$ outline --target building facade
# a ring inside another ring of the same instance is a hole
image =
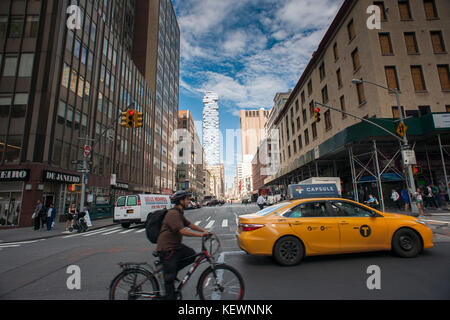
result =
[[[204,174],[206,170],[203,157],[205,155],[196,129],[194,120],[191,113],[188,111],[178,111],[178,146],[177,151],[178,155],[177,160],[176,183],[176,190],[189,190],[193,193],[193,197],[201,200],[204,196],[204,187],[205,179]]]
[[[1,167],[0,190],[0,224],[10,226],[28,226],[37,200],[54,204],[60,216],[72,202],[80,206],[80,191],[76,188],[74,192],[67,190],[70,184],[80,184],[83,178],[75,161],[83,159],[83,150],[86,143],[85,138],[97,139],[90,154],[90,172],[86,177],[88,198],[94,218],[101,207],[104,214],[110,215],[114,197],[121,193],[129,193],[162,191],[153,178],[153,167],[155,155],[153,142],[162,139],[161,131],[153,119],[155,114],[164,112],[155,105],[155,91],[134,62],[133,53],[135,43],[136,1],[92,1],[88,0],[72,1],[13,1],[5,0],[0,7],[0,160]],[[120,113],[133,104],[144,116],[144,127],[137,130],[122,128],[119,121]],[[73,3],[79,9],[72,15],[65,13]],[[111,174],[116,174],[116,183],[111,187]],[[75,22],[73,28],[68,22],[73,16]]]
[[[155,95],[155,111],[151,120],[151,124],[156,133],[153,143],[152,173],[153,191],[156,192],[171,193],[175,186],[176,165],[171,161],[176,139],[173,134],[177,126],[179,99],[180,49],[180,31],[174,9],[171,0],[136,0],[136,26],[134,36],[134,47],[133,56],[137,67],[144,76]]]
[[[210,92],[206,92],[203,102],[204,103],[203,116],[203,130],[202,134],[203,140],[203,146],[205,151],[206,157],[206,161],[207,165],[211,166],[215,166],[220,165],[220,150],[221,146],[220,135],[220,127],[219,114],[218,97],[216,93]]]
[[[342,137],[342,141],[348,141],[348,132],[362,121],[350,116],[321,107],[321,122],[316,123],[314,117],[315,101],[329,105],[367,119],[390,119],[391,132],[395,131],[400,111],[413,122],[434,113],[450,112],[450,76],[449,71],[450,57],[448,53],[450,26],[450,2],[443,0],[412,0],[360,1],[346,0],[331,25],[288,99],[274,122],[280,133],[280,171],[265,179],[266,184],[291,183],[313,176],[327,175],[338,176],[346,160],[347,148],[361,144],[357,138],[352,142],[331,147],[332,141]],[[426,142],[418,140],[429,138],[432,142],[426,155],[433,153],[438,158],[437,136],[433,136],[431,132],[442,128],[434,127],[430,131],[430,136],[418,135],[414,144],[419,158],[425,155]],[[366,10],[372,4],[381,8],[381,29],[368,29]],[[398,109],[394,93],[367,83],[354,84],[351,79],[363,79],[392,89],[397,88],[400,92],[401,110]],[[402,167],[397,157],[394,167],[385,159],[380,162],[401,175]],[[394,157],[399,148],[393,144],[385,144],[387,154]],[[441,178],[434,178],[442,183],[444,170],[437,160],[436,167]],[[369,140],[366,150],[377,149],[376,141]],[[378,138],[378,147],[388,138]],[[365,137],[368,131],[360,131],[360,137]],[[358,171],[352,181],[358,180]],[[378,191],[382,191],[378,180]]]

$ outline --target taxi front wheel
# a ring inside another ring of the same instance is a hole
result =
[[[274,248],[273,256],[277,262],[281,265],[286,266],[292,266],[300,263],[304,255],[304,251],[303,244],[297,238],[290,236],[286,236],[288,237],[281,238],[276,244]]]
[[[413,230],[404,228],[399,230],[394,234],[392,242],[392,249],[395,254],[401,257],[407,258],[411,258],[415,257],[420,253],[422,249],[422,245],[421,241],[419,237]]]

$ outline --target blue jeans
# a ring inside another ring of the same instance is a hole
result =
[[[47,217],[47,230],[50,231],[52,227],[52,224],[54,219],[51,215],[50,217]]]

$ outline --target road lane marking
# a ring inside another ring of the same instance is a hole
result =
[[[206,221],[209,221],[211,218],[212,217],[208,217]]]
[[[21,246],[19,245],[2,245],[1,247],[0,245],[0,249],[8,248],[19,247]]]
[[[214,225],[215,220],[211,220],[211,222],[210,220],[208,224],[205,228],[205,229],[209,229],[212,228],[213,224]]]
[[[77,233],[62,237],[63,238],[70,238],[80,236],[87,236],[91,234],[95,234],[99,232],[107,231],[107,228],[103,228],[95,230],[94,230],[84,233]]]
[[[141,233],[147,230],[145,228],[141,228],[143,229],[136,231],[136,233]]]
[[[116,230],[114,230],[110,232],[104,233],[101,234],[103,235],[109,235],[120,231],[120,229]]]
[[[136,229],[128,229],[130,230],[126,230],[122,232],[119,233],[121,234],[125,234],[133,231]]]
[[[226,219],[224,219],[222,223],[222,227],[225,227],[223,228],[228,227],[228,220]]]
[[[83,235],[83,237],[87,237],[98,234],[105,232],[111,231],[114,230],[121,228],[122,227],[115,227],[117,228],[109,229],[103,229],[99,231],[91,232],[93,233]],[[117,231],[119,231],[118,229]]]
[[[40,240],[24,241],[20,242],[16,242],[4,243],[0,244],[0,246],[13,245],[29,244],[39,242],[46,240],[47,239],[38,239]]]

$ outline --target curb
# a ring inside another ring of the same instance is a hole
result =
[[[5,242],[0,242],[1,245],[3,245],[11,243],[21,242],[26,241],[43,240],[59,237],[63,236],[65,234],[61,233],[59,234],[53,235],[35,238],[28,238],[20,240],[17,240]],[[94,227],[87,230],[89,231],[93,231],[98,230],[103,228],[112,226],[117,225],[116,223],[111,223],[113,224],[103,225],[105,226]]]

